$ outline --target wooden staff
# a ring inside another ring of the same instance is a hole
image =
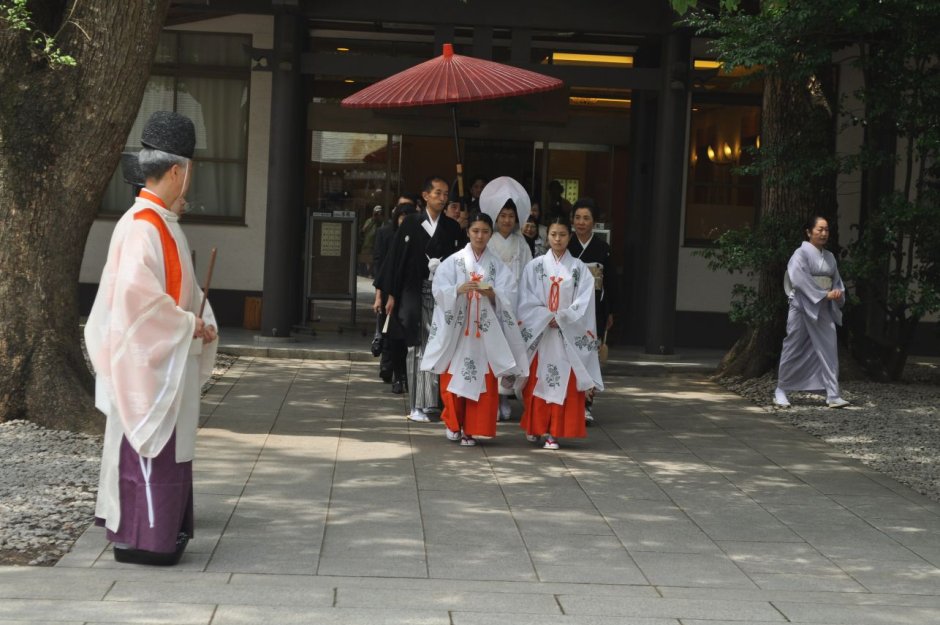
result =
[[[213,270],[217,252],[217,248],[212,248],[209,263],[208,272],[203,291],[203,296],[198,315],[199,318],[202,318],[205,306],[207,301],[207,297],[212,277]]]

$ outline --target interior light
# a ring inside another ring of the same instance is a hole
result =
[[[707,155],[710,161],[714,162],[715,160],[715,156],[716,156],[715,152],[711,146],[707,146]]]
[[[608,65],[626,67],[632,67],[634,59],[632,55],[612,55],[596,54],[552,52],[552,64],[561,65]]]
[[[336,51],[341,52],[347,52],[351,50],[347,47],[338,47],[337,46]]]
[[[724,155],[727,157],[731,157],[733,153],[733,152],[730,146],[726,143],[725,143],[723,147]]]
[[[693,64],[694,69],[698,69],[702,70],[707,69],[721,69],[721,63],[717,61],[706,59],[694,59]]]
[[[355,82],[353,79],[346,79],[345,78],[344,83],[351,84]]]
[[[593,106],[623,108],[629,108],[631,103],[631,99],[619,98],[593,97],[574,96],[569,96],[569,104],[577,106]]]

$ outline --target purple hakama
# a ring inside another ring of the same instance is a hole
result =
[[[174,433],[162,450],[152,461],[150,483],[153,517],[152,528],[149,518],[147,485],[141,466],[141,458],[133,449],[126,439],[122,437],[119,464],[120,481],[119,486],[121,512],[119,529],[115,533],[107,529],[107,540],[136,549],[162,553],[171,553],[177,550],[177,535],[182,532],[192,538],[194,534],[193,511],[192,461],[176,463],[176,434]],[[104,527],[104,520],[96,517],[96,525]]]

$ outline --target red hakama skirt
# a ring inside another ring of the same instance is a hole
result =
[[[446,371],[440,374],[440,390],[444,407],[441,415],[441,419],[450,431],[463,431],[466,436],[479,436],[492,437],[496,436],[497,414],[499,405],[498,382],[489,367],[485,377],[485,390],[476,401],[451,393],[447,389],[453,376]]]
[[[587,437],[585,417],[585,392],[577,390],[576,376],[573,371],[570,372],[564,401],[562,405],[548,403],[543,399],[535,396],[534,391],[537,380],[538,353],[536,353],[530,365],[530,375],[523,391],[524,412],[520,424],[527,434],[539,436],[547,433],[556,438],[583,438]]]

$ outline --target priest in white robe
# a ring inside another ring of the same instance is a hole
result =
[[[151,117],[143,131],[139,165],[145,184],[133,205],[116,224],[94,304],[85,327],[85,340],[96,377],[96,406],[107,418],[95,519],[107,529],[108,539],[115,543],[114,554],[117,561],[159,565],[176,564],[193,532],[192,460],[194,455],[201,386],[211,375],[217,347],[215,318],[207,302],[201,318],[197,315],[203,297],[195,277],[189,247],[179,223],[191,177],[195,137],[192,121],[180,114],[160,111]]]

